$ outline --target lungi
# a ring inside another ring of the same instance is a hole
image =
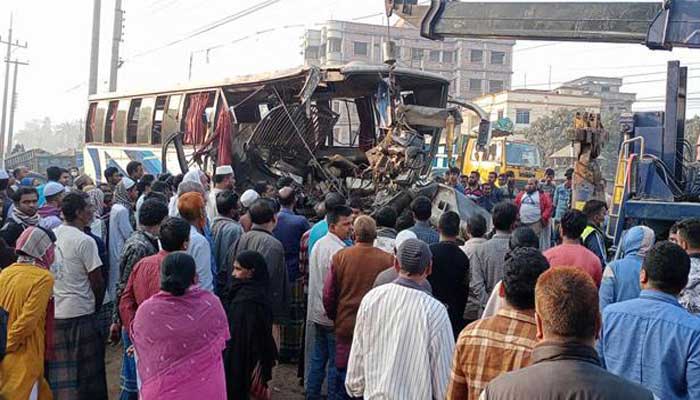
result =
[[[303,337],[303,326],[306,318],[305,301],[305,297],[303,283],[303,278],[300,278],[291,284],[291,299],[289,309],[289,319],[280,325],[280,330],[281,342],[279,348],[279,357],[281,362],[292,362],[299,359]]]
[[[133,353],[131,355],[127,353],[128,348],[132,345],[132,343],[129,338],[126,329],[122,329],[122,335],[123,353],[121,373],[120,376],[120,387],[121,391],[120,396],[120,400],[138,400],[137,373],[135,359]]]
[[[47,375],[55,400],[100,400],[108,398],[105,371],[105,340],[100,331],[95,313],[83,316],[67,319],[55,319],[54,340],[55,358],[47,363]]]

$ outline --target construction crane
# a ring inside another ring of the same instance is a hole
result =
[[[642,44],[653,50],[670,50],[676,47],[700,48],[700,0],[668,0],[656,3],[630,2],[605,3],[601,2],[464,2],[433,0],[428,5],[418,5],[416,0],[384,0],[388,17],[394,13],[419,29],[422,36],[434,40],[450,38],[532,40]],[[642,223],[651,227],[663,238],[673,222],[689,216],[700,216],[700,162],[689,156],[693,146],[686,141],[684,129],[687,93],[687,67],[682,67],[678,61],[670,61],[667,70],[666,102],[664,111],[639,112],[626,114],[620,120],[621,141],[607,233],[619,244],[623,230],[632,225]],[[577,149],[577,165],[595,158],[599,141],[595,135],[605,134],[598,122],[589,116],[580,116],[569,134]],[[583,190],[578,195],[574,187],[574,205],[596,188],[582,184]]]

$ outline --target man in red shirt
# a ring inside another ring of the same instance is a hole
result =
[[[119,301],[119,311],[123,325],[130,334],[131,324],[138,308],[144,301],[160,291],[160,268],[162,260],[170,253],[176,251],[183,251],[187,249],[190,233],[190,226],[187,221],[179,217],[169,219],[160,226],[160,237],[161,250],[154,255],[142,259],[135,264]]]
[[[552,268],[561,267],[573,267],[581,269],[586,272],[591,276],[598,287],[600,287],[602,276],[602,266],[599,258],[591,251],[581,244],[580,239],[581,235],[587,224],[587,218],[585,214],[578,210],[568,210],[561,219],[560,232],[562,239],[562,244],[548,250],[544,254]]]

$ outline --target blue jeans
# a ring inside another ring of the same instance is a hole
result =
[[[321,398],[321,390],[325,376],[326,366],[328,369],[327,376],[328,400],[335,398],[335,390],[337,386],[336,380],[335,353],[335,341],[334,328],[314,323],[316,333],[314,337],[306,390],[306,400],[316,400]]]
[[[349,396],[346,390],[345,386],[345,382],[347,371],[347,369],[337,369],[337,374],[336,378],[337,382],[336,387],[336,400],[349,400],[354,399]]]

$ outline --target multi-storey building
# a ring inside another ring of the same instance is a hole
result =
[[[511,88],[512,60],[514,41],[494,40],[465,40],[447,39],[443,41],[432,41],[421,37],[418,30],[409,26],[391,26],[391,40],[395,42],[397,63],[400,67],[420,69],[425,71],[439,74],[450,80],[450,95],[455,98],[468,99],[492,92],[498,92]],[[384,60],[382,52],[382,45],[387,39],[387,26],[333,20],[327,22],[317,30],[306,30],[303,41],[304,65],[330,66],[358,62],[370,64],[382,64]],[[336,134],[342,137],[341,141],[352,142],[355,133],[349,134],[349,125],[354,132],[359,126],[353,117],[348,123],[347,114],[354,115],[354,103],[338,103],[333,105],[334,111],[339,112],[341,116],[336,126]]]
[[[601,98],[602,102],[602,111],[607,112],[630,112],[636,99],[636,94],[621,92],[620,89],[623,84],[622,78],[608,77],[585,76],[565,83],[564,86],[582,89],[584,94]]]

